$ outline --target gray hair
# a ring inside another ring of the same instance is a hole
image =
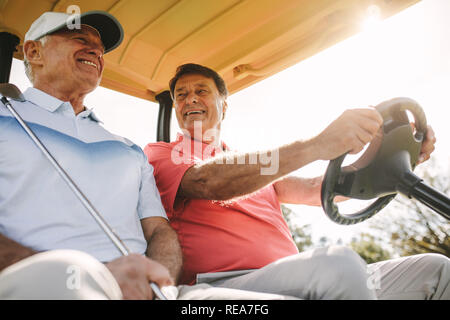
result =
[[[34,75],[31,64],[30,64],[25,55],[24,56],[24,60],[23,60],[25,68],[25,73],[28,78],[33,85],[34,79]],[[40,42],[41,45],[44,46],[48,39],[48,35],[46,35],[35,41]]]

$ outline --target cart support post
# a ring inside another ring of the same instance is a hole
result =
[[[170,126],[172,111],[172,99],[169,91],[165,91],[155,96],[155,98],[159,103],[158,123],[157,126],[157,141],[170,142]]]
[[[16,46],[19,44],[20,40],[17,36],[7,32],[0,32],[0,83],[8,83],[9,81],[12,64],[13,59],[13,55],[16,50]]]

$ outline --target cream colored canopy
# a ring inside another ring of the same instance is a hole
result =
[[[101,86],[152,101],[161,92],[168,89],[168,82],[178,65],[189,62],[199,63],[217,70],[224,78],[232,94],[307,58],[360,31],[369,12],[368,8],[376,8],[381,18],[386,18],[406,8],[420,0],[59,0],[0,0],[0,32],[7,31],[20,37],[21,43],[30,24],[45,11],[66,12],[70,6],[77,5],[83,12],[93,10],[105,10],[115,16],[123,26],[125,34],[123,43],[114,51],[106,55],[106,68]],[[20,46],[15,58],[23,59]]]

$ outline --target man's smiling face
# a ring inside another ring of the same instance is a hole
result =
[[[202,127],[202,134],[211,129],[220,130],[220,126],[226,109],[226,101],[220,94],[213,79],[204,76],[199,74],[187,74],[180,77],[176,83],[174,90],[174,104],[177,118],[180,128],[188,131],[194,138],[194,122],[200,122]]]
[[[86,25],[82,25],[81,29],[69,30],[63,30],[56,32],[49,36],[49,39],[42,48],[43,62],[41,73],[47,81],[51,82],[60,81],[66,82],[71,85],[91,91],[95,89],[100,83],[104,66],[104,62],[103,58],[104,48],[98,32],[94,29]]]

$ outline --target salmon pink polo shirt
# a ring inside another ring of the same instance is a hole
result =
[[[281,258],[298,253],[297,247],[292,239],[290,231],[283,217],[279,201],[272,185],[267,186],[248,196],[230,201],[217,201],[198,199],[176,199],[177,192],[185,172],[196,163],[205,160],[223,152],[221,148],[215,148],[184,135],[178,134],[176,141],[170,143],[160,142],[148,144],[144,151],[154,169],[155,180],[160,193],[162,202],[172,226],[178,235],[182,250],[184,263],[181,284],[194,284],[197,273],[219,272],[260,268]],[[227,149],[224,143],[222,149]]]

